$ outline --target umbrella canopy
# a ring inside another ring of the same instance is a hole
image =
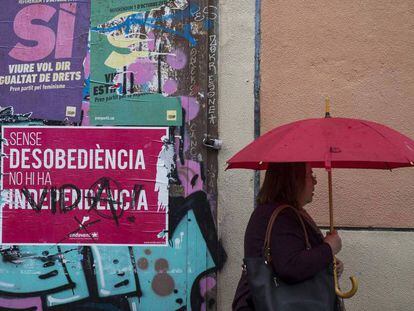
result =
[[[246,146],[229,160],[227,169],[242,168],[259,170],[267,169],[269,163],[276,162],[309,162],[314,168],[353,168],[376,169],[392,169],[400,167],[414,166],[414,141],[402,134],[386,126],[374,122],[357,119],[328,117],[330,118],[307,119],[294,122],[273,129]]]

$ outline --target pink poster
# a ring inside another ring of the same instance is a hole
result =
[[[89,245],[93,244],[114,245],[166,245],[168,240],[168,178],[174,166],[172,145],[168,142],[168,128],[36,127],[25,127],[3,126],[2,131],[2,167],[1,213],[0,217],[1,231],[0,244],[76,244]]]

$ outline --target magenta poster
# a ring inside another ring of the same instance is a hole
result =
[[[35,119],[80,121],[81,115],[82,91],[84,84],[84,66],[86,59],[90,11],[90,0],[1,0],[0,21],[0,79],[1,107],[13,107],[14,114],[30,114]]]
[[[1,237],[0,244],[77,244],[88,245],[92,244],[113,245],[167,245],[168,179],[174,166],[173,156],[174,152],[168,142],[168,128],[38,127],[23,127],[3,126],[2,131],[2,181]]]

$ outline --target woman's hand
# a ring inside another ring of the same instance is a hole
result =
[[[335,255],[340,252],[340,251],[342,247],[342,243],[341,239],[338,234],[337,231],[331,232],[333,233],[328,232],[324,240],[324,242],[325,242],[330,245],[333,255]]]
[[[342,274],[344,270],[344,265],[342,261],[337,258],[336,259],[336,269],[338,278],[341,277]]]

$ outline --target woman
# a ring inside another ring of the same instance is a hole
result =
[[[326,268],[333,262],[333,258],[341,249],[341,239],[337,233],[330,234],[324,237],[309,214],[302,208],[312,200],[317,182],[309,163],[273,163],[267,170],[264,181],[257,198],[258,207],[252,213],[246,230],[244,242],[244,257],[263,257],[263,248],[266,229],[270,218],[275,209],[279,206],[287,204],[298,210],[304,220],[311,248],[307,251],[305,243],[305,238],[302,226],[295,211],[289,208],[282,211],[276,219],[273,228],[271,238],[271,245],[272,267],[274,272],[280,279],[289,284],[293,284],[307,280]],[[251,298],[241,299],[241,292],[247,292],[246,279],[242,277],[238,287],[232,309],[239,310],[255,310]],[[339,276],[343,270],[343,263],[337,259],[337,271]]]

